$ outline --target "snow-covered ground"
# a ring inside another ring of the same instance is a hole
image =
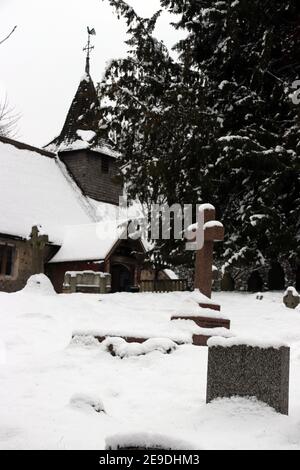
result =
[[[185,344],[166,355],[151,345],[146,355],[130,355],[126,358],[112,357],[105,346],[91,341],[71,341],[72,332],[78,330],[144,333],[157,333],[170,337],[181,330],[186,336],[194,330],[193,322],[179,321],[168,331],[169,319],[173,314],[195,312],[195,303],[188,293],[159,294],[71,295],[56,295],[47,289],[40,293],[32,288],[16,294],[0,293],[0,449],[104,449],[106,438],[118,434],[155,433],[180,441],[187,441],[192,448],[205,449],[300,449],[300,307],[289,311],[282,303],[282,293],[266,293],[262,301],[256,300],[256,295],[231,293],[215,294],[214,298],[222,304],[222,313],[232,320],[232,333],[262,339],[273,339],[287,342],[291,347],[290,417],[280,415],[264,404],[239,398],[217,401],[209,405],[205,405],[207,361],[207,349]]]

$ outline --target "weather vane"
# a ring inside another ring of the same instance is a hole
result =
[[[88,37],[88,41],[87,46],[82,50],[85,52],[87,52],[86,63],[86,68],[85,70],[88,75],[90,72],[90,54],[91,52],[94,48],[94,46],[91,46],[91,36],[96,35],[96,32],[94,28],[90,29],[91,28],[87,27]]]

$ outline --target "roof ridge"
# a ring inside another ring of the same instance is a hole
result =
[[[9,137],[0,136],[0,141],[6,144],[12,145],[20,150],[27,150],[35,152],[47,157],[56,159],[56,153],[46,150],[30,145],[27,144],[23,142],[8,138]]]

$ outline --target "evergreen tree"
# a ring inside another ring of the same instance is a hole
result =
[[[105,121],[109,123],[111,133],[117,137],[117,142],[123,156],[121,162],[129,196],[133,198],[138,197],[141,202],[150,208],[150,204],[172,204],[198,203],[201,198],[201,184],[206,172],[206,155],[205,146],[210,136],[209,119],[211,114],[206,111],[203,89],[203,77],[198,73],[173,60],[164,44],[153,37],[153,33],[160,11],[148,20],[138,16],[131,7],[121,0],[109,0],[117,12],[125,17],[127,22],[129,38],[127,42],[130,48],[127,59],[112,61],[100,86],[100,95],[108,97],[111,101],[111,105],[104,108]],[[154,259],[160,258],[159,253],[163,253],[163,257],[168,264],[190,263],[191,253],[184,252],[182,240],[163,240],[157,243],[152,255]]]
[[[102,92],[108,94],[115,104],[106,112],[111,118],[111,127],[116,133],[120,147],[124,154],[125,173],[131,196],[139,196],[143,202],[194,203],[208,201],[216,205],[219,216],[226,225],[226,240],[219,253],[225,266],[244,265],[260,266],[266,260],[273,260],[281,256],[295,261],[299,253],[299,234],[300,208],[299,154],[300,144],[300,105],[296,106],[291,99],[293,82],[300,78],[299,52],[300,48],[300,4],[295,0],[270,0],[263,2],[256,0],[217,1],[187,0],[161,0],[162,7],[179,15],[179,22],[174,26],[187,32],[187,37],[176,45],[180,60],[174,62],[163,44],[152,37],[159,12],[150,19],[140,18],[123,0],[109,0],[119,13],[127,19],[130,51],[127,59],[113,62],[107,73]],[[165,246],[170,252],[170,243]]]
[[[230,264],[242,261],[246,264],[251,261],[259,266],[265,258],[272,260],[281,255],[294,259],[299,253],[299,244],[297,237],[300,216],[299,209],[299,139],[300,135],[299,108],[294,105],[291,99],[292,85],[300,76],[300,67],[298,57],[300,46],[300,4],[295,0],[271,0],[264,2],[253,0],[221,1],[198,1],[162,0],[161,5],[182,16],[176,26],[188,31],[188,37],[177,45],[182,60],[206,76],[205,94],[209,105],[215,110],[219,128],[215,127],[214,141],[210,151],[213,167],[208,166],[207,178],[214,183],[213,197],[227,228],[225,259]]]

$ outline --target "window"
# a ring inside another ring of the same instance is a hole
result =
[[[15,249],[13,246],[0,244],[0,275],[5,276],[12,276],[13,274],[14,261]]]
[[[108,172],[109,174],[109,161],[107,159],[103,158],[102,159],[102,172],[107,174]]]

